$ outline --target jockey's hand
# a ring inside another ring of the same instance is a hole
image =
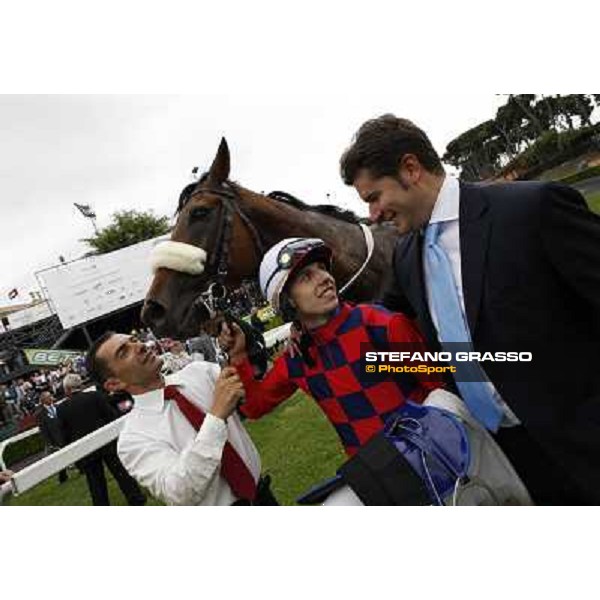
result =
[[[238,325],[234,323],[229,324],[225,320],[221,325],[220,333],[218,339],[219,346],[230,355],[230,363],[240,362],[246,358],[246,336]]]

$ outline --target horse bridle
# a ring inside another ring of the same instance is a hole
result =
[[[265,255],[265,246],[258,231],[249,218],[241,208],[241,197],[235,186],[226,181],[220,188],[210,188],[204,187],[193,192],[189,197],[188,202],[193,198],[202,194],[210,194],[215,195],[221,199],[222,213],[218,228],[216,251],[209,253],[209,261],[207,272],[213,281],[205,291],[200,294],[193,304],[195,308],[200,309],[204,308],[208,313],[211,319],[215,317],[218,312],[225,312],[227,308],[227,288],[225,284],[228,272],[230,246],[233,230],[233,224],[234,216],[237,215],[247,228],[250,234],[259,257]]]
[[[212,281],[206,290],[200,293],[193,303],[194,308],[206,311],[210,319],[214,318],[218,312],[227,313],[228,304],[227,299],[227,289],[225,282],[228,274],[230,246],[232,236],[234,216],[237,214],[248,230],[253,241],[256,250],[259,257],[265,256],[265,245],[258,231],[240,205],[242,200],[237,188],[226,180],[219,188],[203,187],[192,192],[187,201],[202,194],[211,194],[221,198],[223,215],[219,222],[216,251],[209,253],[209,262],[207,272]],[[344,294],[358,279],[370,261],[374,248],[374,241],[370,229],[364,225],[360,224],[367,245],[367,257],[359,269],[349,281],[340,289],[339,294]],[[268,197],[276,199],[287,194],[279,192],[271,192]]]

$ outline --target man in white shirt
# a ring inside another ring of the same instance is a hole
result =
[[[128,335],[108,332],[95,342],[88,354],[87,365],[92,378],[108,392],[127,391],[134,399],[134,408],[127,417],[118,442],[118,452],[125,469],[155,496],[171,505],[220,505],[277,504],[268,488],[268,480],[260,478],[260,459],[256,449],[235,411],[243,395],[243,387],[234,368],[225,368],[220,374],[218,365],[197,361],[174,374],[165,377],[161,375],[161,359],[136,338]]]

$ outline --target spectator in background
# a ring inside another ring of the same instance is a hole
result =
[[[80,375],[81,377],[86,378],[87,374],[85,367],[85,355],[80,355],[75,358],[74,363],[74,369],[75,373]]]
[[[82,391],[82,382],[80,376],[72,373],[65,377],[63,384],[67,398],[58,408],[58,416],[63,427],[66,443],[71,443],[115,420],[119,415],[109,404],[104,393],[93,391]],[[144,505],[146,498],[136,482],[126,471],[117,455],[117,442],[114,441],[78,461],[77,466],[85,473],[93,505],[110,505],[109,496],[103,464],[107,466],[130,505]]]
[[[0,391],[4,399],[6,413],[11,421],[24,415],[22,403],[17,401],[18,395],[13,384],[11,383],[7,386],[4,385]]]
[[[24,383],[22,379],[18,379],[14,387],[16,396],[15,400],[15,404],[19,409],[26,399],[27,395],[26,390],[23,384]]]
[[[265,325],[258,315],[259,308],[253,308],[250,319],[250,324],[257,330],[261,333],[265,333]]]
[[[6,401],[5,392],[5,386],[0,383],[0,422],[4,425],[10,423],[12,419],[12,415]]]
[[[47,389],[47,379],[46,375],[43,371],[41,372],[36,372],[32,379],[33,383],[33,387],[38,394],[42,392],[43,390]]]
[[[186,351],[185,347],[182,342],[174,340],[165,340],[165,342],[161,341],[162,348],[165,348],[165,343],[168,351],[162,354],[163,363],[162,370],[162,374],[171,374],[179,371],[191,363],[193,359]]]
[[[217,357],[217,350],[213,340],[207,332],[201,332],[197,337],[191,338],[186,342],[187,350],[194,360],[203,360],[207,362],[216,363],[218,362]]]
[[[57,413],[57,408],[55,404],[55,399],[50,391],[43,391],[40,396],[40,401],[41,405],[35,414],[40,433],[45,444],[45,451],[46,455],[53,453],[64,445],[64,434],[61,423],[58,418]],[[68,479],[68,475],[65,468],[58,473],[58,479],[60,484],[65,483]]]

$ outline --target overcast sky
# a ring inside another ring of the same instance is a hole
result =
[[[0,96],[0,192],[2,215],[0,274],[0,305],[8,304],[8,292],[15,287],[21,292],[20,300],[28,299],[27,292],[36,288],[34,271],[56,264],[60,255],[71,261],[88,250],[79,240],[93,234],[91,224],[74,209],[73,202],[90,204],[97,213],[99,226],[107,225],[113,212],[124,209],[154,210],[158,214],[172,215],[180,189],[190,181],[191,168],[197,165],[208,169],[222,134],[228,138],[232,157],[231,178],[256,191],[286,190],[310,203],[324,203],[329,192],[332,202],[366,215],[366,210],[351,188],[344,186],[338,174],[338,159],[362,121],[389,111],[410,118],[428,132],[438,152],[443,153],[448,142],[459,133],[493,116],[501,99],[492,94],[456,96],[408,95],[392,91],[377,94],[377,101],[362,96],[278,95],[247,92],[223,95],[151,96],[52,95]]]

